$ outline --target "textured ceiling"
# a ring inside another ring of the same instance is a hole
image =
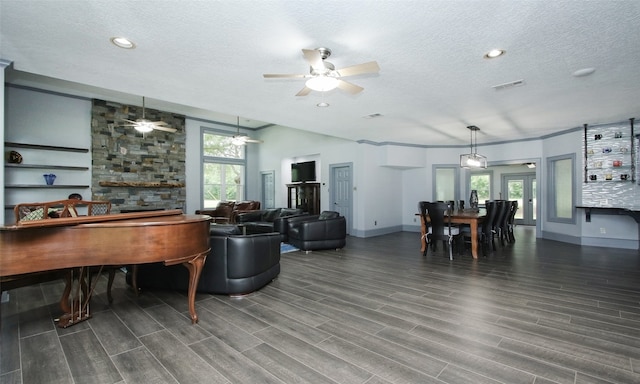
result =
[[[226,1],[50,1],[0,0],[0,59],[11,61],[15,70],[85,85],[84,91],[119,96],[118,101],[135,101],[144,95],[150,108],[165,107],[195,117],[234,121],[236,117],[264,122],[355,140],[432,145],[461,145],[469,142],[468,125],[479,125],[478,143],[537,137],[583,125],[622,121],[640,114],[640,1],[424,1],[264,1],[260,0]],[[375,60],[381,67],[380,73],[348,77],[350,81],[365,88],[355,96],[337,90],[300,97],[294,96],[303,86],[304,79],[263,79],[262,73],[309,73],[300,50],[326,46],[334,52],[329,60],[338,68]],[[123,50],[109,43],[112,36],[126,36],[138,44],[135,50]],[[483,59],[483,54],[494,47],[508,50],[505,56],[492,60]],[[33,76],[7,76],[10,82],[32,85]],[[496,91],[492,86],[524,79],[524,85]],[[597,70],[588,77],[573,77],[573,71],[591,67]],[[330,103],[328,108],[315,107],[321,100]],[[363,116],[379,113],[382,117],[367,120]]]

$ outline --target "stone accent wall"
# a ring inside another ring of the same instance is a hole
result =
[[[123,127],[124,119],[135,120],[142,117],[142,107],[95,99],[92,106],[92,200],[111,200],[113,213],[136,210],[185,209],[186,196],[185,181],[185,116],[145,108],[145,119],[153,121],[162,121],[177,129],[176,134],[157,130],[143,134],[130,127]]]

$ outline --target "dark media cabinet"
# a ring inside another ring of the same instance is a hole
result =
[[[315,215],[320,214],[320,183],[303,183],[287,184],[288,194],[287,203],[289,208],[299,208],[310,214]]]

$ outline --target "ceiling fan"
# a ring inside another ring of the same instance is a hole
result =
[[[177,129],[167,126],[167,123],[160,121],[150,121],[145,118],[145,96],[142,97],[143,105],[142,114],[142,118],[134,120],[122,119],[129,124],[122,124],[122,126],[131,126],[138,131],[143,133],[147,133],[153,130],[158,130],[173,133],[177,132]]]
[[[362,74],[379,72],[380,68],[376,61],[369,62],[355,65],[336,70],[333,64],[324,60],[332,54],[330,49],[321,47],[313,50],[306,49],[302,49],[303,55],[305,59],[310,65],[310,74],[263,74],[264,78],[307,78],[304,88],[297,93],[296,96],[306,96],[313,90],[323,92],[338,88],[350,94],[356,94],[362,91],[364,88],[341,79],[344,77]]]
[[[232,144],[237,145],[245,145],[249,143],[260,143],[264,142],[262,140],[252,139],[247,135],[245,134],[241,134],[240,132],[239,115],[237,118],[237,133],[232,138]]]

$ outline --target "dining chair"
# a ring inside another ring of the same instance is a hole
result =
[[[487,200],[485,203],[486,214],[484,219],[478,227],[477,239],[478,238],[482,248],[483,256],[487,256],[488,250],[495,250],[493,227],[495,217],[497,213],[497,202]],[[461,234],[463,237],[465,245],[467,244],[471,245],[471,231],[469,226],[461,228]]]
[[[438,202],[424,202],[424,207],[426,210],[430,224],[430,226],[426,234],[427,245],[425,249],[424,256],[426,256],[429,246],[432,246],[435,252],[435,242],[441,239],[448,249],[450,260],[453,260],[453,250],[454,240],[458,240],[460,233],[458,227],[451,225],[451,216],[449,213],[453,212],[453,208],[450,203]]]
[[[497,212],[495,218],[493,222],[493,234],[500,242],[502,246],[505,246],[504,237],[505,232],[504,231],[506,221],[508,217],[509,211],[509,202],[506,200],[496,200],[497,208]]]
[[[515,220],[515,215],[518,209],[518,200],[510,201],[510,207],[508,216],[506,224],[506,228],[507,238],[508,242],[511,243],[515,242],[514,232]]]

